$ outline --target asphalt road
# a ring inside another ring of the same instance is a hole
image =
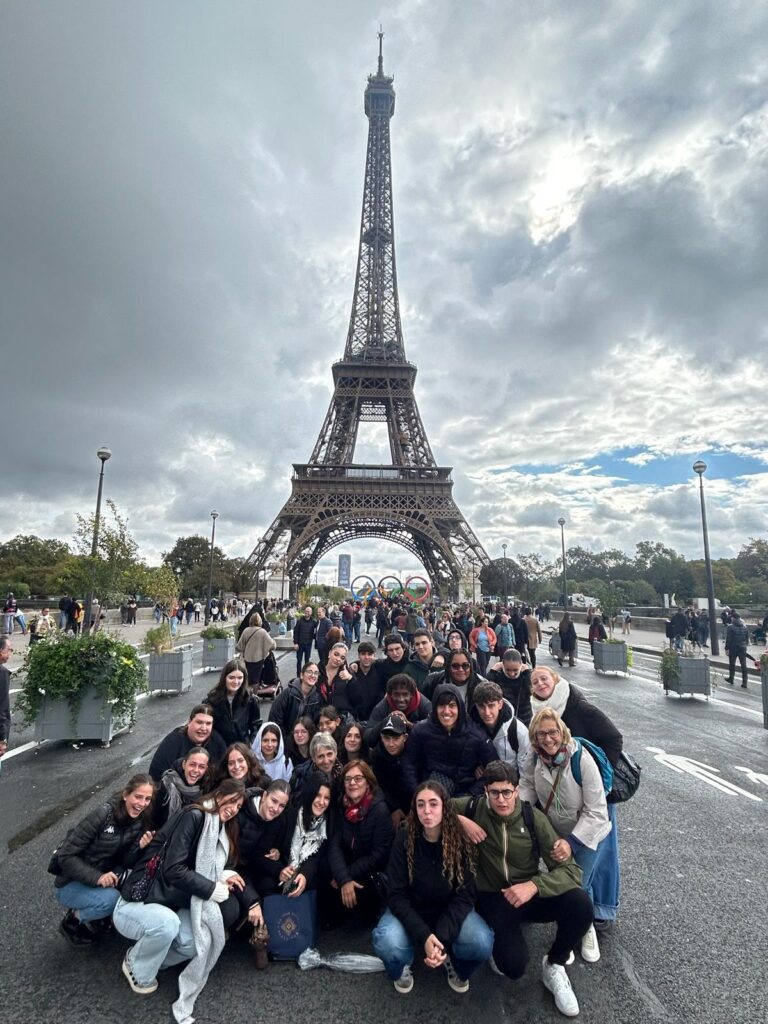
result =
[[[579,960],[569,970],[584,1020],[645,1024],[649,1021],[745,1024],[765,1017],[764,929],[767,909],[768,732],[763,730],[758,695],[720,687],[713,699],[665,697],[657,683],[652,660],[638,657],[632,677],[597,677],[588,661],[564,670],[623,730],[627,747],[643,765],[643,783],[634,799],[619,809],[623,888],[621,913],[612,934],[601,936],[602,960],[590,967]],[[196,676],[191,694],[180,697],[151,696],[142,702],[136,728],[104,749],[97,745],[48,744],[4,762],[0,783],[0,1004],[3,1020],[71,1024],[92,1021],[127,1024],[170,1021],[178,967],[164,973],[157,993],[148,999],[132,995],[119,971],[125,941],[115,935],[95,949],[73,951],[56,932],[61,913],[52,896],[52,880],[45,870],[52,849],[71,826],[105,793],[114,790],[133,771],[146,767],[155,745],[211,687],[216,676]],[[516,983],[493,976],[485,966],[473,977],[470,993],[462,997],[449,991],[443,975],[417,965],[415,990],[405,998],[395,993],[383,974],[350,975],[318,970],[304,974],[291,964],[274,964],[265,972],[254,972],[246,948],[228,948],[196,1005],[196,1019],[204,1024],[238,1024],[260,1019],[299,1020],[308,1015],[329,1024],[387,1019],[392,1024],[422,1016],[434,1024],[468,1020],[514,1022],[563,1020],[540,982],[539,963],[547,944],[548,926],[533,926],[528,933],[532,957],[528,974]],[[371,952],[367,933],[321,933],[320,950]],[[280,664],[285,677],[291,675],[292,656]]]

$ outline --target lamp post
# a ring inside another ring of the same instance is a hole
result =
[[[111,456],[111,450],[103,444],[96,453],[101,463],[98,486],[96,509],[91,551],[92,561],[97,557],[100,521],[100,512],[105,464]],[[93,599],[93,582],[95,570],[95,562],[91,564],[91,583],[85,604],[83,626],[83,634],[90,633],[91,624],[90,624]]]
[[[216,520],[219,514],[215,509],[210,512],[212,520],[212,528],[208,579],[207,596],[204,623],[206,626],[210,623],[211,617],[212,582],[213,564],[215,529]]]
[[[568,610],[567,577],[566,557],[564,535],[564,528],[566,521],[564,517],[560,517],[558,520],[561,530],[562,561],[563,565],[563,604],[564,612]]]
[[[709,544],[706,510],[703,483],[703,476],[707,468],[706,464],[701,460],[697,460],[693,465],[693,470],[698,474],[700,483],[700,493],[701,511],[708,596],[709,612],[709,624],[711,651],[712,655],[719,656],[719,641],[715,605],[714,583]]]
[[[506,607],[508,602],[507,593],[507,574],[506,551],[508,546],[506,542],[502,543],[503,559],[504,596],[504,606]]]

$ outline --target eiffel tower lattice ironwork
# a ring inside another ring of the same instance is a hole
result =
[[[437,466],[414,397],[416,366],[406,360],[400,320],[395,254],[390,142],[390,122],[396,104],[392,77],[384,76],[381,32],[377,73],[368,77],[364,105],[369,125],[356,281],[344,358],[333,364],[334,395],[308,464],[293,464],[292,494],[242,568],[243,577],[252,582],[266,569],[281,566],[294,587],[305,585],[315,564],[333,548],[354,538],[379,538],[398,543],[413,553],[423,565],[433,586],[444,596],[457,596],[465,559],[484,566],[491,561],[452,497],[452,468]],[[392,465],[355,464],[353,460],[359,424],[366,421],[386,422]]]

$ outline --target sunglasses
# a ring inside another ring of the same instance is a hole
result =
[[[453,662],[450,668],[465,671],[470,671],[471,666],[467,663],[457,663]]]

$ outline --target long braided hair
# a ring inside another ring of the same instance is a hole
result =
[[[413,795],[410,812],[406,820],[406,852],[409,882],[413,882],[414,849],[417,838],[424,834],[416,809],[417,799],[421,793],[427,790],[436,794],[442,802],[443,812],[441,827],[442,852],[443,856],[442,873],[448,883],[453,887],[461,886],[469,875],[474,874],[476,861],[476,848],[466,837],[460,825],[449,795],[443,785],[433,780],[428,780],[418,785]]]

